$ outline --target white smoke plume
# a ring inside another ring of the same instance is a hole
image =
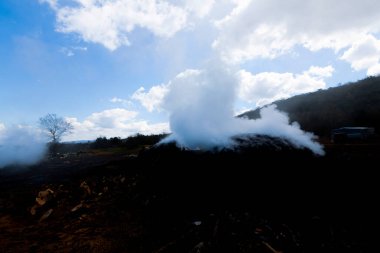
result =
[[[214,63],[205,70],[188,70],[178,75],[169,85],[169,90],[164,101],[163,106],[170,114],[170,126],[172,134],[163,142],[176,141],[179,146],[195,149],[211,149],[217,147],[228,147],[234,144],[232,138],[233,136],[246,134],[257,135],[266,135],[286,139],[298,148],[307,148],[311,150],[316,154],[323,155],[324,153],[322,146],[314,140],[316,137],[312,133],[304,132],[297,123],[289,124],[289,119],[287,115],[277,110],[275,106],[270,106],[266,107],[261,110],[261,118],[256,120],[250,120],[243,118],[235,118],[233,109],[236,96],[236,87],[238,87],[238,81],[235,72],[225,67],[218,63]]]
[[[5,126],[1,125],[0,132],[0,168],[10,165],[30,165],[35,163],[39,161],[44,155],[46,151],[46,144],[38,133],[38,132],[32,129],[25,127],[17,126],[11,129],[3,127]]]

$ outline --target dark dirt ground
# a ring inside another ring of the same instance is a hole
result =
[[[246,147],[234,152],[205,153],[180,150],[170,145],[141,151],[138,156],[117,152],[85,152],[48,159],[37,165],[26,167],[16,166],[0,170],[0,252],[153,252],[157,253],[244,252],[266,253],[329,252],[378,252],[379,191],[380,185],[376,176],[380,157],[380,144],[357,143],[353,144],[325,144],[326,156],[316,157],[307,151],[288,148],[276,144],[258,148]],[[41,205],[36,203],[36,197],[45,202]]]

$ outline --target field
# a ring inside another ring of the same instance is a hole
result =
[[[308,151],[294,149],[272,139],[272,144],[259,147],[243,146],[238,150],[222,150],[216,153],[208,152],[181,150],[172,145],[151,148],[141,146],[133,149],[121,147],[94,149],[68,153],[46,159],[37,165],[26,167],[14,166],[0,171],[0,252],[232,252],[283,253],[292,252],[374,252],[377,238],[373,232],[379,218],[377,204],[379,188],[376,169],[380,159],[380,143],[325,144],[326,156],[316,157]]]

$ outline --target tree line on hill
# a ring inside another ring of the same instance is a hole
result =
[[[122,139],[119,137],[114,137],[110,138],[104,137],[99,137],[92,143],[91,144],[91,148],[103,148],[120,147],[124,147],[128,149],[131,149],[138,148],[145,145],[150,146],[155,144],[167,136],[167,134],[146,135],[140,134],[135,134],[137,135],[130,136],[124,139]]]
[[[296,96],[286,99],[273,102],[279,110],[286,112],[289,116],[290,120],[298,122],[304,130],[313,132],[318,135],[326,137],[330,135],[332,129],[348,126],[374,127],[376,132],[379,133],[380,127],[380,76],[375,77],[368,77],[359,81],[306,94]],[[240,114],[239,117],[247,117],[251,119],[259,118],[259,114],[260,108]]]

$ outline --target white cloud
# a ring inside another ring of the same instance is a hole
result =
[[[0,123],[0,135],[5,129],[5,125],[2,123]]]
[[[375,76],[380,74],[380,65],[379,63],[371,67],[367,70],[367,75],[371,76]]]
[[[239,83],[237,89],[239,99],[245,102],[252,103],[258,106],[264,105],[279,99],[287,98],[295,95],[314,91],[320,89],[326,88],[325,78],[331,77],[334,69],[331,65],[324,67],[312,66],[307,70],[300,74],[269,72],[265,72],[253,74],[245,70],[241,70],[237,72]],[[132,96],[133,99],[138,101],[150,112],[163,110],[165,100],[168,93],[173,93],[173,83],[175,83],[175,89],[181,89],[186,87],[179,85],[185,81],[190,83],[192,79],[196,84],[198,76],[202,74],[202,70],[188,69],[178,74],[173,80],[165,84],[157,85],[152,87],[147,91],[142,87],[137,90]],[[188,99],[187,103],[195,103],[195,100]],[[191,93],[190,89],[188,92]]]
[[[133,102],[127,99],[117,98],[119,97],[112,97],[114,98],[110,99],[110,102],[113,103],[117,103],[121,104],[125,106],[132,106],[133,104]]]
[[[112,97],[114,98],[110,99],[110,102],[115,103],[120,103],[124,101],[125,100],[117,97]]]
[[[67,56],[67,57],[71,57],[75,55],[73,51],[69,48],[65,47],[63,47],[59,50],[60,52],[61,53]]]
[[[139,101],[143,107],[145,107],[149,112],[153,112],[154,110],[158,111],[162,110],[161,109],[162,102],[164,98],[168,91],[168,85],[166,84],[160,84],[162,85],[157,85],[152,87],[146,92],[144,87],[140,87],[132,96],[132,99]]]
[[[353,44],[349,49],[345,51],[341,58],[341,59],[345,60],[350,63],[352,68],[357,71],[362,70],[367,70],[367,75],[373,75],[380,74],[380,41],[373,36],[372,35],[368,35]]]
[[[215,40],[213,45],[227,61],[236,63],[257,58],[273,58],[291,51],[296,45],[300,45],[312,51],[327,48],[337,51],[351,45],[368,34],[374,34],[380,31],[380,2],[373,0],[358,1],[354,0],[315,0],[305,1],[293,0],[289,1],[275,0],[247,0],[236,6],[234,10],[224,18],[216,23],[220,31],[219,37]]]
[[[61,47],[59,51],[65,55],[69,57],[73,56],[75,55],[75,51],[87,51],[87,47],[73,46],[69,47]]]
[[[114,108],[116,109],[104,110],[104,111],[91,114],[86,120],[96,126],[103,128],[121,128],[125,126],[126,122],[128,122],[132,120],[136,117],[138,113],[135,111],[129,111],[124,109],[118,108]]]
[[[164,100],[166,96],[169,92],[171,88],[173,82],[180,82],[183,80],[195,77],[202,72],[199,70],[192,69],[188,69],[184,71],[177,74],[175,78],[167,83],[153,86],[147,91],[146,91],[144,87],[140,87],[139,89],[135,91],[131,98],[140,102],[142,106],[146,108],[150,112],[157,111],[161,111],[163,106]]]
[[[187,10],[189,10],[190,13],[194,13],[197,17],[202,18],[206,16],[211,10],[215,3],[215,0],[187,0],[184,5]]]
[[[187,13],[184,9],[162,0],[73,0],[74,3],[69,5],[62,5],[63,1],[44,0],[41,2],[47,2],[56,13],[57,23],[57,31],[64,33],[73,33],[77,34],[85,41],[101,44],[110,50],[114,50],[123,45],[129,45],[130,42],[128,38],[130,33],[137,27],[143,28],[148,30],[157,36],[166,38],[172,36],[186,26]]]
[[[266,72],[255,74],[253,74],[245,70],[241,70],[237,73],[240,80],[240,85],[238,93],[239,98],[248,103],[254,103],[258,106],[264,105],[279,99],[287,98],[299,94],[314,91],[320,89],[326,88],[326,84],[324,78],[331,76],[334,70],[332,66],[322,67],[317,67],[313,66],[301,74],[286,73]]]
[[[311,66],[308,70],[303,73],[306,75],[311,76],[317,78],[327,77],[331,77],[333,72],[334,72],[334,68],[330,65],[329,66],[323,67],[315,66]]]
[[[212,0],[75,0],[68,1],[60,0],[39,0],[39,2],[48,4],[56,12],[57,26],[57,31],[65,33],[73,33],[78,35],[85,41],[101,44],[110,50],[114,50],[121,46],[131,44],[131,33],[137,28],[142,28],[149,31],[158,37],[167,38],[172,37],[178,32],[187,28],[198,28],[186,30],[195,33],[201,31],[202,26],[209,30],[209,34],[215,34],[215,26],[219,32],[212,45],[226,62],[235,64],[258,58],[265,58],[272,59],[292,52],[296,46],[301,46],[311,51],[315,51],[326,48],[334,50],[335,54],[340,54],[342,50],[346,50],[340,57],[350,63],[354,70],[367,70],[367,74],[378,74],[380,68],[379,64],[378,41],[375,37],[380,31],[380,2],[373,0],[311,0],[307,1],[293,0],[288,1],[276,0]],[[374,50],[374,55],[358,58],[356,51],[371,46]],[[63,48],[62,52],[69,56],[75,55],[75,48]],[[215,24],[214,29],[208,24]]]
[[[53,9],[55,9],[57,6],[57,1],[59,0],[39,0],[39,3],[46,3]]]
[[[93,113],[82,121],[80,121],[76,118],[66,118],[74,127],[73,133],[65,137],[65,141],[78,140],[89,140],[94,139],[100,136],[113,137],[126,137],[136,133],[147,134],[156,134],[170,131],[169,130],[169,123],[156,123],[152,124],[147,121],[136,118],[139,112],[118,108],[114,109],[106,110],[99,112]]]

